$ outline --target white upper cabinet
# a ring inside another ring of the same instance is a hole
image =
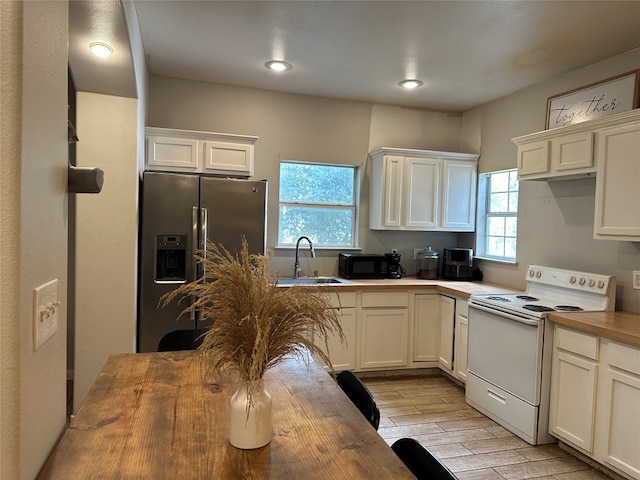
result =
[[[253,175],[254,155],[254,146],[258,137],[241,135],[225,134],[149,127],[146,130],[146,159],[145,166],[146,170],[177,172],[205,173],[229,176],[249,177]]]
[[[475,227],[476,201],[477,175],[477,162],[443,159],[443,169],[442,198],[440,226],[442,230],[451,231],[473,231]]]
[[[627,121],[618,125],[596,131],[596,147],[597,169],[594,224],[594,238],[616,240],[640,241],[640,110],[636,109],[635,116],[629,116]]]
[[[596,170],[593,153],[594,133],[590,131],[574,131],[578,129],[584,130],[584,123],[573,126],[551,130],[512,139],[517,146],[517,164],[519,180],[548,180],[568,178],[579,178],[593,175]],[[568,128],[575,130],[567,132]]]
[[[440,184],[440,163],[437,159],[429,158],[405,157],[404,162],[405,181],[400,186],[400,192],[393,194],[400,199],[400,204],[404,203],[404,221],[400,223],[408,228],[421,230],[426,229],[434,229],[438,227],[438,207]]]
[[[517,145],[517,164],[519,180],[551,180],[581,178],[600,175],[602,167],[600,159],[607,156],[606,145],[604,148],[599,140],[600,132],[612,128],[616,128],[640,122],[640,109],[619,113],[572,125],[539,132],[511,139]],[[634,152],[638,155],[637,144]],[[627,150],[627,156],[631,151]]]
[[[476,185],[477,181],[477,155],[434,151],[391,148],[383,148],[370,153],[370,228],[382,230],[451,231],[473,231],[475,226]]]

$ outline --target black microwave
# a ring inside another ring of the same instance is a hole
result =
[[[369,254],[339,253],[339,265],[338,272],[340,277],[348,279],[382,279],[387,277],[388,267],[388,259],[385,255],[377,254]]]

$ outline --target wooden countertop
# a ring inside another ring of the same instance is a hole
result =
[[[45,465],[39,479],[205,479],[346,479],[377,478],[414,479],[410,472],[319,364],[310,356],[307,365],[293,359],[287,359],[265,373],[265,386],[273,399],[273,432],[270,445],[254,450],[239,450],[228,443],[229,415],[229,399],[236,387],[233,376],[217,377],[200,359],[185,352],[112,355],[104,366],[90,392]]]
[[[521,292],[521,290],[491,283],[481,282],[440,280],[423,280],[414,276],[397,279],[359,280],[346,280],[346,283],[321,284],[319,288],[330,290],[345,290],[374,289],[389,290],[400,289],[404,290],[411,289],[418,289],[433,290],[438,292],[463,298],[468,298],[474,294],[501,293]],[[284,284],[282,287],[287,288]]]
[[[617,312],[558,312],[549,314],[547,318],[555,323],[560,324],[603,337],[640,347],[640,315],[632,313],[616,311]],[[468,299],[471,295],[478,294],[523,292],[520,290],[500,285],[483,282],[478,282],[438,280],[422,280],[414,276],[397,279],[369,280],[350,280],[345,284],[333,284],[325,287],[349,290],[358,289],[382,289],[386,290],[401,289],[418,289],[433,290],[440,293]]]
[[[640,315],[631,313],[618,312],[589,312],[567,313],[550,313],[547,318],[554,323],[579,330],[583,332],[588,333],[635,346],[640,348]]]

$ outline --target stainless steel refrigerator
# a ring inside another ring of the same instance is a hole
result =
[[[210,177],[187,174],[144,172],[141,187],[140,247],[138,334],[138,352],[157,351],[160,340],[166,333],[176,330],[185,330],[205,327],[197,315],[184,315],[178,318],[180,313],[188,304],[189,299],[173,302],[165,307],[159,307],[160,297],[180,285],[195,280],[199,274],[193,252],[204,247],[205,239],[224,246],[230,253],[240,252],[242,235],[247,239],[250,253],[264,253],[265,248],[266,206],[267,182]]]

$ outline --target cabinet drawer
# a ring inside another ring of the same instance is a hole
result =
[[[352,308],[356,306],[356,292],[333,292],[331,293],[325,294],[333,307],[336,308]]]
[[[594,360],[598,360],[599,354],[599,339],[593,336],[555,326],[554,345],[559,348],[575,353]]]
[[[362,292],[362,307],[366,308],[373,307],[408,307],[409,301],[409,294],[406,292]]]
[[[610,342],[608,352],[608,363],[612,366],[640,376],[640,350],[632,347],[612,342]]]

